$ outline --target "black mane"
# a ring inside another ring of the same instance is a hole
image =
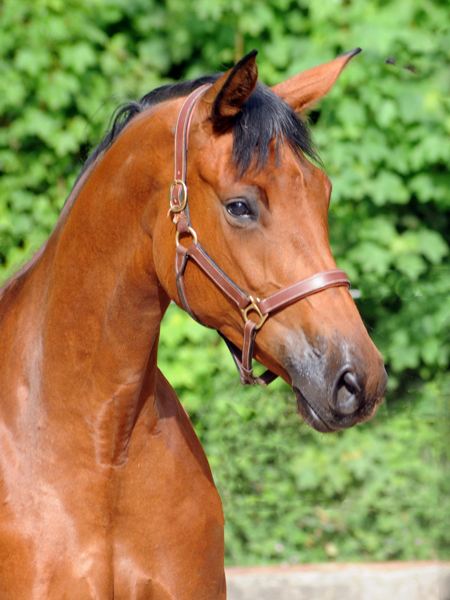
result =
[[[320,163],[320,159],[307,127],[287,104],[262,84],[258,83],[255,89],[243,105],[233,124],[233,158],[241,176],[252,165],[258,169],[264,167],[269,157],[269,143],[275,138],[278,153],[279,145],[287,143],[296,155],[303,153]],[[162,86],[145,95],[140,101],[131,101],[119,107],[113,116],[111,127],[97,147],[92,152],[83,168],[83,173],[100,153],[112,144],[126,125],[139,113],[164,101],[189,95],[192,91],[206,83],[213,83],[221,76],[219,74],[200,77],[194,80]]]

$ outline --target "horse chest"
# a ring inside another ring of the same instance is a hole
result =
[[[66,598],[70,600],[136,599],[149,600],[195,598],[208,600],[224,596],[223,556],[223,520],[221,504],[202,451],[188,420],[173,394],[165,402],[160,426],[151,434],[147,428],[145,411],[136,426],[127,461],[109,473],[104,469],[72,471],[60,461],[21,459],[17,449],[9,454],[10,470],[3,461],[0,518],[0,597],[5,600]],[[14,575],[20,565],[21,577]]]

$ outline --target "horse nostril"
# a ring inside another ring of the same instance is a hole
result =
[[[361,388],[355,375],[352,371],[346,370],[342,374],[338,379],[334,391],[333,398],[334,410],[341,415],[351,415],[359,408],[361,401]]]

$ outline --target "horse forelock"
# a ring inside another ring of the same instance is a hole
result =
[[[288,105],[263,84],[258,83],[254,91],[244,103],[233,124],[233,158],[241,176],[250,168],[262,169],[266,165],[269,158],[269,145],[274,139],[277,151],[277,159],[280,145],[288,145],[297,157],[303,153],[320,163],[320,158],[313,141],[308,127]]]

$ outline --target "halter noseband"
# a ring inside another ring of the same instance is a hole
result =
[[[175,132],[175,173],[174,180],[170,187],[170,212],[174,214],[173,221],[176,226],[176,251],[175,268],[177,285],[180,298],[184,308],[193,319],[201,323],[190,308],[187,300],[184,276],[186,265],[190,257],[223,293],[238,306],[244,321],[244,338],[242,351],[220,333],[229,348],[239,372],[242,385],[255,384],[267,385],[278,376],[268,369],[262,376],[254,377],[252,363],[255,338],[257,333],[271,313],[281,309],[301,299],[331,287],[344,286],[350,289],[350,282],[344,270],[336,269],[321,272],[281,289],[264,299],[254,298],[243,291],[226,275],[202,247],[190,222],[186,181],[186,167],[189,132],[196,102],[212,84],[207,84],[198,88],[187,97],[178,116]],[[183,246],[179,240],[181,234],[189,234],[193,239],[188,247]],[[259,318],[257,322],[249,318],[251,313]]]

